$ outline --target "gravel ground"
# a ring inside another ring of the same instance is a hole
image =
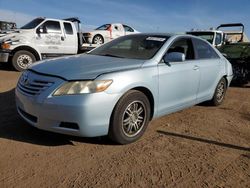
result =
[[[80,138],[56,134],[38,130],[30,126],[19,117],[15,109],[14,89],[20,74],[7,68],[0,66],[0,187],[118,187],[250,187],[250,85],[243,88],[232,87],[228,89],[226,99],[220,107],[212,107],[200,105],[157,119],[151,122],[144,136],[135,143],[123,146],[115,145],[105,137],[99,138]]]

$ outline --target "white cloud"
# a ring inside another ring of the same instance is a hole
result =
[[[0,10],[0,15],[1,21],[5,21],[14,22],[17,24],[17,27],[21,27],[22,26],[30,21],[36,17],[28,14],[26,14],[22,13],[9,10],[1,9]]]

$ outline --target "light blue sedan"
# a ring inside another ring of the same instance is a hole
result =
[[[212,105],[219,105],[223,102],[227,88],[231,82],[233,74],[231,64],[214,48],[207,42],[194,36],[184,35],[156,34],[136,34],[122,37],[93,50],[87,54],[80,55],[44,61],[35,64],[22,74],[16,88],[16,103],[19,114],[30,124],[40,129],[77,136],[92,137],[108,135],[114,141],[121,144],[125,144],[133,142],[142,136],[150,120],[157,117],[172,113],[208,100]]]

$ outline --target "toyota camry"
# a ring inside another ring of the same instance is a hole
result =
[[[126,144],[136,141],[143,135],[150,121],[155,118],[181,110],[202,102],[207,101],[214,105],[220,105],[223,101],[228,87],[233,76],[231,64],[214,48],[206,41],[195,36],[168,34],[135,34],[122,37],[105,44],[85,54],[43,61],[34,64],[22,74],[15,89],[17,109],[22,118],[34,127],[49,131],[83,137],[92,137],[108,135],[114,141],[120,144]]]

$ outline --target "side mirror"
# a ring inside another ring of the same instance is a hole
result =
[[[36,29],[36,33],[39,34],[43,33],[42,32],[42,29],[40,27]]]
[[[185,55],[184,53],[176,52],[171,52],[166,54],[165,54],[163,58],[163,59],[165,63],[174,62],[180,62],[185,61]]]
[[[44,25],[44,27],[41,26],[37,28],[36,33],[39,34],[43,33],[47,33],[47,29]]]
[[[221,54],[226,58],[228,58],[228,55],[224,53]]]

